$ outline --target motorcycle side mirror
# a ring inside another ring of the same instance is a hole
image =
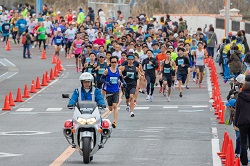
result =
[[[69,95],[70,94],[62,94],[62,98],[70,98]]]

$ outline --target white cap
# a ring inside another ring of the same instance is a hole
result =
[[[139,16],[140,20],[141,19],[145,17],[142,15]]]
[[[72,22],[72,24],[77,24],[74,22]]]
[[[176,38],[177,36],[178,38],[178,34],[176,33],[172,36]]]
[[[61,12],[59,11],[57,11],[57,14],[61,14]]]
[[[244,83],[245,79],[245,75],[243,74],[241,74],[236,77],[236,81],[240,83]]]
[[[36,16],[35,12],[34,14],[33,12],[32,16]]]
[[[58,26],[57,31],[61,31],[61,28],[59,27]]]
[[[130,52],[134,53],[134,50],[133,49],[129,49],[129,53]]]
[[[120,27],[125,27],[122,25],[120,25]]]

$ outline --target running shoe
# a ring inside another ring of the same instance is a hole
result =
[[[150,95],[147,95],[147,96],[146,100],[150,100]]]
[[[130,112],[130,106],[126,106],[126,111],[129,112]]]
[[[180,97],[184,96],[182,94],[182,92],[180,92],[179,97]]]
[[[137,105],[137,101],[135,99],[134,101],[134,106],[136,106]]]
[[[142,93],[145,94],[146,90],[144,89],[143,88]]]
[[[142,93],[142,88],[141,89],[140,87],[139,92]]]
[[[76,67],[76,72],[79,72],[78,67]]]
[[[196,82],[196,80],[197,79],[193,78],[193,82]]]
[[[151,94],[150,96],[150,102],[154,101],[153,100],[153,96]]]
[[[197,80],[196,78],[196,84],[200,83],[199,82],[198,78]]]
[[[186,85],[186,89],[189,89],[188,85]]]
[[[159,93],[162,93],[163,89],[161,87],[159,90]]]
[[[229,79],[225,79],[222,81],[226,84],[228,80]]]
[[[166,96],[167,92],[167,90],[163,90],[163,95]]]
[[[130,112],[130,117],[134,117],[136,115],[132,112],[134,111]]]
[[[202,86],[200,82],[199,86],[201,89]]]
[[[167,96],[167,102],[170,102],[170,96]]]
[[[155,86],[158,86],[158,83],[155,83]]]
[[[112,125],[113,128],[116,128],[116,122],[113,122]]]
[[[175,91],[175,85],[173,85],[172,88],[173,91]]]

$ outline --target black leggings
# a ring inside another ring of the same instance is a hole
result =
[[[16,45],[16,41],[17,31],[13,31],[12,34],[12,38],[14,41]]]
[[[46,50],[46,39],[38,39],[39,43],[39,48],[40,50],[41,44],[43,41],[44,50]]]

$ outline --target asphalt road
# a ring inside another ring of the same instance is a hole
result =
[[[218,131],[218,137],[221,145],[223,138],[223,132],[227,131],[234,140],[233,126],[218,125],[209,101],[207,78],[207,72],[201,89],[195,83],[190,82],[190,90],[183,90],[183,96],[181,99],[177,90],[172,92],[171,98],[171,102],[166,102],[166,98],[157,92],[160,87],[156,87],[153,102],[146,101],[144,93],[139,95],[138,104],[135,110],[135,117],[131,118],[125,110],[125,104],[124,100],[121,102],[117,127],[113,132],[111,137],[102,149],[96,153],[93,160],[89,165],[136,165],[145,165],[149,166],[153,165],[172,166],[196,166],[219,165],[213,157],[212,153],[214,148],[212,142],[213,136],[212,131]],[[62,133],[63,124],[66,119],[72,118],[72,111],[66,108],[67,100],[61,98],[61,93],[67,93],[71,94],[75,88],[79,86],[78,78],[80,74],[75,72],[74,62],[74,58],[67,59],[63,56],[61,57],[64,70],[59,77],[41,90],[35,94],[31,94],[31,98],[27,99],[22,103],[16,103],[16,107],[12,107],[12,111],[0,111],[0,165],[44,166],[52,163],[69,147]],[[37,49],[32,49],[32,59],[22,59],[22,47],[11,44],[12,50],[9,52],[5,51],[3,43],[0,43],[0,102],[3,107],[5,95],[12,91],[15,99],[17,90],[20,86],[23,95],[24,84],[31,85],[31,81],[36,79],[39,75],[41,81],[41,75],[55,66],[51,64],[52,46],[47,52],[47,60],[41,60],[40,53]],[[82,158],[76,150],[72,155],[64,155],[63,160],[63,165],[83,165]],[[228,85],[222,85],[221,90],[224,101],[229,87]],[[110,113],[109,119],[113,120],[113,115]]]

